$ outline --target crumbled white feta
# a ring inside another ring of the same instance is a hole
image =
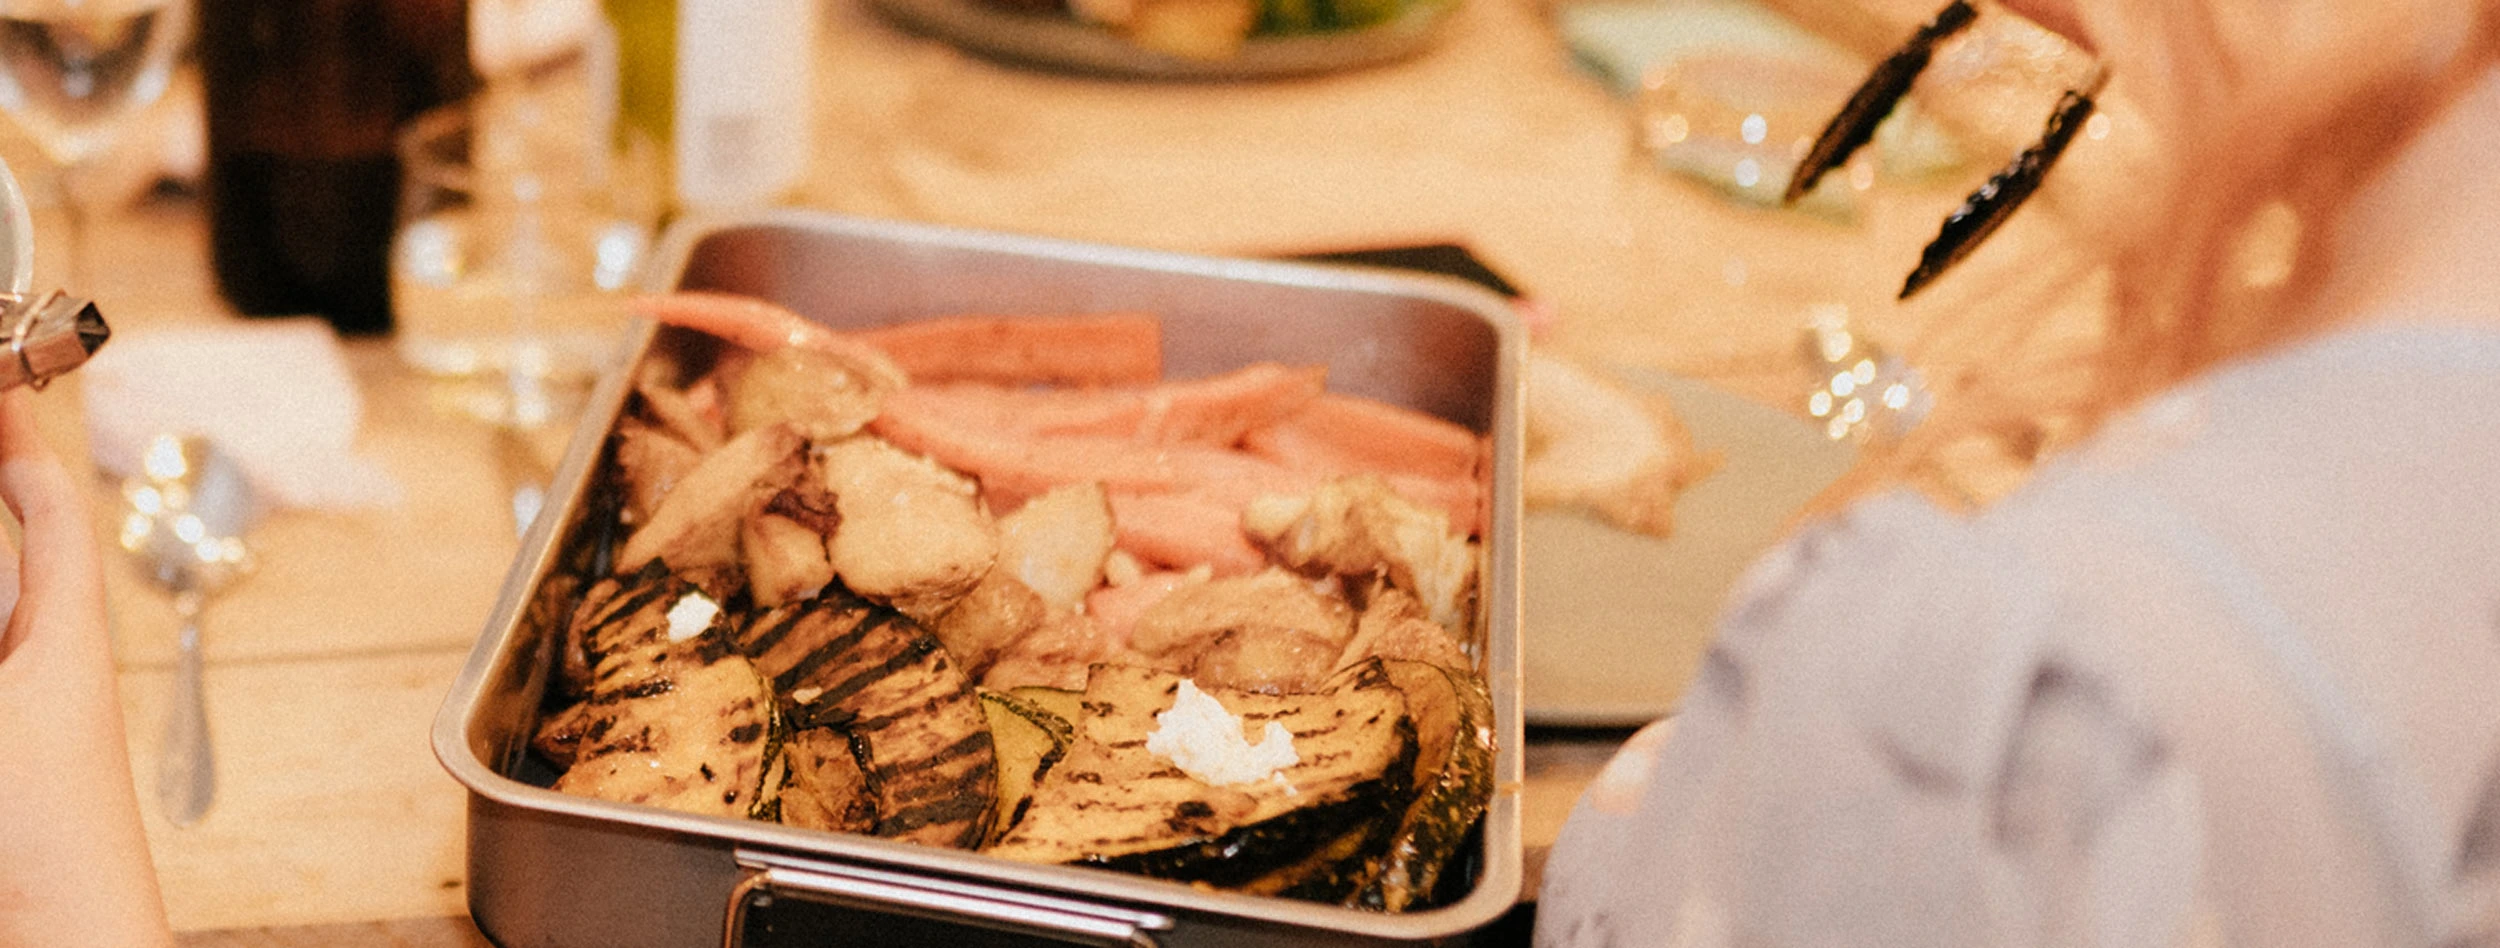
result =
[[[720,606],[700,592],[691,592],[679,599],[667,612],[668,628],[667,634],[669,642],[682,642],[698,636],[709,627],[721,611]]]
[[[1283,781],[1281,770],[1299,764],[1300,757],[1292,745],[1292,736],[1280,722],[1269,721],[1256,744],[1244,737],[1241,718],[1227,711],[1217,699],[1199,690],[1189,678],[1180,680],[1173,708],[1156,715],[1158,727],[1147,736],[1146,748],[1198,780],[1217,786],[1244,784],[1272,778]]]

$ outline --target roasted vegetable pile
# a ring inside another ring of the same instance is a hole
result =
[[[1163,381],[1159,324],[1150,317],[961,318],[841,335],[754,300],[682,294],[649,303],[691,341],[639,368],[632,403],[610,438],[593,534],[611,537],[562,624],[552,702],[532,742],[566,793],[985,852],[1004,859],[1094,866],[1236,890],[1397,911],[1439,902],[1491,795],[1493,711],[1475,660],[1484,445],[1467,429],[1402,408],[1327,392],[1323,370],[1261,363],[1202,380]]]

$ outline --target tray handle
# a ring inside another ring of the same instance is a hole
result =
[[[778,854],[739,849],[734,856],[746,873],[729,893],[723,948],[739,948],[754,895],[783,896],[849,908],[903,914],[939,922],[965,925],[1104,948],[1156,948],[1155,933],[1172,929],[1172,919],[1164,915],[1031,894],[1025,892],[856,867],[812,862]]]

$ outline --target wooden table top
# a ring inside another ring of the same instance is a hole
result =
[[[997,65],[888,26],[852,0],[831,0],[821,62],[817,161],[799,203],[849,212],[1191,251],[1258,254],[1446,240],[1462,241],[1561,314],[1541,345],[1689,374],[1762,399],[1786,396],[1803,299],[1843,301],[1871,328],[1915,341],[1951,295],[1911,308],[1883,300],[1890,279],[1846,281],[1871,251],[1906,260],[1954,197],[1942,191],[1878,205],[1852,228],[1736,208],[1635,162],[1624,105],[1573,66],[1539,0],[1471,0],[1437,47],[1412,61],[1362,72],[1278,82],[1153,84],[1028,71]],[[491,432],[435,408],[437,393],[369,338],[348,345],[366,405],[361,445],[408,488],[402,506],[345,513],[281,513],[256,528],[260,572],[213,604],[207,620],[209,714],[220,752],[220,799],[202,823],[177,829],[141,798],[170,918],[187,945],[482,946],[467,918],[463,857],[464,793],[431,757],[430,723],[485,620],[515,545]],[[122,333],[234,319],[210,287],[199,207],[176,199],[151,203],[100,220],[91,288]],[[107,577],[135,773],[149,781],[169,686],[175,620],[167,600],[119,562]],[[1526,841],[1534,861],[1624,731],[1536,733],[1527,750]],[[44,395],[45,424],[64,446],[83,445],[74,384]],[[109,485],[98,482],[98,530],[110,530]],[[1924,355],[1950,368],[1950,339]]]
[[[467,916],[464,868],[465,791],[434,760],[428,738],[435,715],[482,627],[516,546],[491,432],[442,409],[438,390],[396,361],[384,339],[351,339],[345,346],[365,407],[361,449],[382,462],[407,489],[402,507],[346,512],[278,512],[253,528],[257,565],[254,575],[214,601],[206,617],[207,695],[218,755],[219,795],[207,817],[179,828],[161,818],[149,788],[169,693],[176,621],[169,602],[127,561],[107,561],[107,586],[131,756],[167,910],[185,946],[486,946]],[[104,277],[117,332],[134,336],[162,327],[207,325],[234,318],[205,290],[204,231],[196,206],[161,201],[108,223],[117,262]],[[1624,736],[1620,731],[1540,731],[1528,748],[1524,836],[1535,856],[1552,840],[1577,793]],[[57,445],[75,457],[85,442],[74,377],[39,398],[41,421]],[[99,475],[92,495],[99,534],[114,531],[113,486]],[[166,275],[203,280],[183,288]]]

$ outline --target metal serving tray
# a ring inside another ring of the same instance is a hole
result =
[[[557,794],[523,752],[541,709],[556,629],[601,528],[588,517],[609,432],[625,406],[631,365],[601,382],[552,484],[551,501],[523,542],[489,621],[432,731],[436,756],[469,791],[468,868],[471,913],[484,933],[507,948],[813,944],[1346,945],[1460,941],[1510,908],[1521,893],[1518,497],[1524,336],[1502,299],[1458,280],[1274,262],[1199,257],[797,212],[680,222],[664,242],[653,286],[738,292],[769,298],[834,327],[869,327],[936,315],[1150,311],[1164,318],[1167,374],[1191,378],[1259,360],[1328,364],[1330,387],[1424,410],[1489,434],[1495,451],[1479,649],[1497,710],[1496,794],[1482,824],[1470,895],[1442,908],[1396,915],[1224,892],[1099,870],[1027,864],[861,836],[811,831]],[[691,341],[684,331],[644,325],[630,360]]]

